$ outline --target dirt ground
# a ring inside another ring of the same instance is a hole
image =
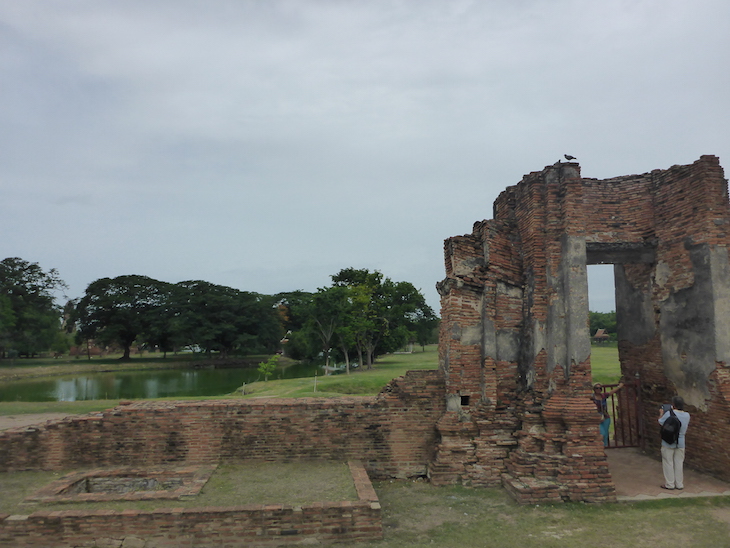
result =
[[[45,413],[41,414],[24,414],[5,416],[0,416],[0,431],[7,430],[12,428],[43,424],[47,421],[61,419],[71,415],[60,413]]]

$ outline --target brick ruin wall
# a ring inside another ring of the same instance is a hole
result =
[[[526,175],[519,184],[506,189],[494,203],[494,219],[475,223],[472,233],[445,241],[445,279],[438,284],[442,307],[440,357],[446,383],[447,412],[438,422],[440,440],[430,476],[435,483],[465,482],[480,485],[503,485],[521,502],[561,500],[610,501],[615,494],[590,397],[591,386],[586,265],[601,263],[615,264],[620,362],[626,379],[639,379],[644,428],[641,446],[658,454],[658,408],[676,393],[686,398],[692,418],[687,455],[688,464],[730,481],[730,458],[722,448],[730,441],[728,406],[730,391],[730,272],[727,249],[730,218],[726,181],[716,156],[704,156],[694,164],[607,180],[581,179],[578,163],[560,163]]]
[[[53,538],[63,547],[72,541],[114,538],[147,539],[153,546],[274,546],[299,543],[315,538],[322,542],[363,540],[382,537],[381,510],[367,475],[374,478],[403,478],[425,476],[436,446],[435,423],[444,412],[444,383],[440,371],[411,371],[390,383],[378,396],[369,397],[143,402],[122,405],[104,412],[49,422],[40,426],[18,428],[0,433],[0,472],[31,470],[59,470],[133,465],[137,467],[166,465],[223,463],[248,460],[283,461],[310,459],[361,462],[361,477],[353,470],[359,501],[327,502],[299,508],[277,505],[228,508],[164,509],[149,512],[77,511],[49,512],[37,511],[28,516],[0,515],[0,544],[6,541],[23,547],[50,546]]]
[[[64,419],[36,427],[15,429],[0,433],[0,472],[20,470],[57,470],[97,466],[156,465],[187,463],[201,464],[250,460],[286,461],[312,459],[344,461],[355,460],[362,461],[373,478],[425,476],[433,455],[436,439],[435,422],[443,413],[443,381],[438,371],[409,371],[406,376],[394,380],[376,397],[323,398],[142,402],[119,406],[102,413]]]
[[[619,322],[619,348],[624,374],[641,379],[642,403],[647,431],[646,448],[658,454],[660,444],[656,420],[659,406],[677,393],[687,401],[692,422],[687,437],[686,461],[691,467],[730,481],[730,458],[725,448],[730,439],[730,272],[728,265],[728,245],[730,238],[727,185],[716,157],[705,156],[689,166],[675,166],[669,170],[652,172],[654,192],[652,196],[655,225],[656,256],[652,264],[634,264],[616,268],[617,283],[627,288],[623,299],[617,297],[617,314]]]

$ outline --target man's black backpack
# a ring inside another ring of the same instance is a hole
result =
[[[674,412],[670,407],[669,412],[670,414],[661,426],[661,436],[662,440],[669,444],[677,444],[681,427],[681,422]]]

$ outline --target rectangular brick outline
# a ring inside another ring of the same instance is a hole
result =
[[[194,519],[195,515],[206,515],[210,517],[219,514],[234,518],[236,514],[250,516],[258,514],[263,522],[272,512],[278,515],[278,527],[269,530],[262,535],[262,531],[245,533],[241,539],[247,545],[247,537],[256,538],[259,543],[267,545],[299,544],[306,537],[314,537],[326,543],[353,540],[361,541],[382,539],[382,509],[364,465],[358,461],[347,461],[359,501],[321,502],[300,506],[276,504],[262,504],[226,507],[176,508],[158,509],[151,511],[123,510],[101,510],[87,511],[75,510],[53,511],[38,511],[28,515],[18,515],[0,514],[0,538],[5,536],[6,528],[17,529],[10,525],[24,523],[23,536],[33,536],[33,529],[43,530],[48,520],[63,522],[66,517],[72,522],[77,522],[79,518],[100,519],[115,521],[144,516],[154,521],[155,516],[177,518],[187,515]],[[357,527],[353,530],[336,526],[338,514],[344,523],[356,507],[367,511],[370,516],[375,518],[367,525]],[[329,510],[329,526],[322,530],[302,523],[300,517],[307,514],[316,515],[322,510]],[[168,523],[164,520],[159,529],[153,532],[159,534],[170,534]],[[40,546],[53,546],[46,538]],[[35,541],[21,543],[27,546],[36,546]],[[148,524],[144,532],[149,533],[150,529]],[[125,532],[134,534],[127,527]]]

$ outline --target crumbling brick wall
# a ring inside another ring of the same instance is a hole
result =
[[[232,462],[253,459],[273,461],[310,459],[362,461],[372,476],[404,478],[426,475],[429,462],[433,459],[436,437],[435,423],[444,411],[444,384],[440,371],[412,371],[390,383],[377,397],[367,397],[141,402],[123,405],[102,413],[64,419],[36,427],[16,429],[0,433],[0,471],[44,469],[55,470],[94,466],[149,465]]]
[[[450,238],[445,243],[446,278],[438,284],[442,308],[440,358],[446,384],[447,411],[437,424],[441,437],[430,475],[435,483],[467,482],[478,485],[503,485],[523,502],[562,500],[606,501],[616,498],[590,397],[590,346],[588,329],[587,264],[609,263],[615,264],[621,367],[626,378],[640,379],[647,447],[657,451],[656,422],[658,406],[676,393],[686,398],[693,416],[687,459],[692,464],[726,479],[730,478],[730,463],[721,451],[706,460],[700,456],[717,445],[715,433],[730,441],[726,393],[730,394],[730,374],[726,368],[730,354],[730,274],[727,249],[730,220],[726,181],[716,156],[704,156],[694,164],[607,180],[582,179],[579,164],[561,162],[525,176],[519,184],[505,189],[494,203],[494,219],[475,223],[472,234]]]

